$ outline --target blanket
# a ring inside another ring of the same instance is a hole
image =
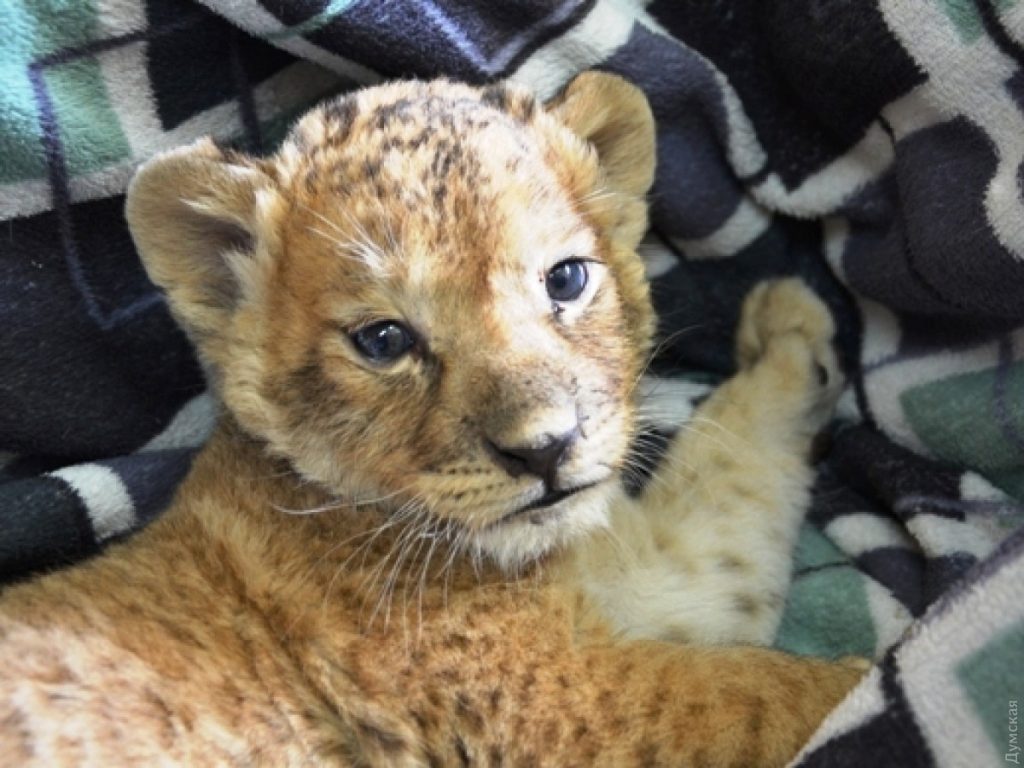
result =
[[[384,78],[445,75],[477,83],[510,77],[549,97],[581,69],[600,68],[627,77],[647,92],[658,124],[658,174],[652,194],[652,227],[643,248],[663,340],[643,385],[649,434],[665,441],[732,366],[732,335],[742,295],[764,277],[799,273],[832,306],[849,381],[797,549],[794,580],[775,645],[790,651],[831,656],[855,652],[879,659],[874,670],[824,724],[795,763],[801,766],[982,766],[1021,762],[1017,708],[1024,695],[1024,497],[1024,3],[1019,0],[728,0],[513,0],[497,4],[458,0],[207,0],[13,1],[0,7],[0,294],[0,579],[12,579],[86,557],[158,516],[208,432],[217,410],[189,348],[138,262],[122,218],[124,188],[134,168],[154,153],[207,134],[250,151],[270,151],[296,115],[324,97]]]

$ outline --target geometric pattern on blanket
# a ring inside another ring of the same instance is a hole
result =
[[[970,580],[950,590],[927,611],[900,645],[893,648],[822,726],[793,763],[801,768],[854,768],[879,765],[915,768],[1020,765],[1021,753],[1019,710],[1024,702],[1020,666],[1024,653],[1024,623],[1020,608],[1020,590],[1024,580],[1024,528],[1007,539],[986,563],[972,571]]]
[[[5,221],[0,255],[0,494],[0,579],[67,562],[96,551],[99,545],[143,525],[164,507],[208,429],[210,408],[199,399],[205,386],[191,349],[143,272],[124,223],[122,195],[135,166],[154,154],[206,135],[255,151],[273,147],[296,116],[322,97],[353,86],[350,79],[294,57],[248,35],[201,6],[178,0],[106,6],[83,2],[58,5],[0,3],[0,28],[5,30],[0,91],[0,220]]]
[[[664,339],[642,387],[652,442],[682,429],[716,429],[690,420],[694,405],[732,368],[732,337],[741,298],[755,282],[769,276],[798,273],[832,306],[849,380],[796,553],[794,580],[776,646],[829,657],[854,652],[880,659],[874,671],[807,746],[800,765],[980,765],[1013,759],[1008,702],[1024,700],[1024,603],[1006,586],[1020,583],[1024,480],[1024,0],[838,3],[735,0],[725,5],[675,0],[511,0],[500,5],[439,0],[261,2],[257,0],[125,0],[112,4],[78,1],[59,7],[0,3],[0,28],[7,30],[0,73],[0,384],[0,580],[85,557],[159,515],[216,416],[190,349],[141,269],[122,219],[124,189],[136,165],[155,153],[206,134],[255,152],[271,149],[295,116],[326,95],[389,77],[446,75],[475,82],[510,77],[550,96],[578,71],[594,66],[628,77],[647,92],[658,123],[658,172],[652,196],[652,230],[643,248]]]

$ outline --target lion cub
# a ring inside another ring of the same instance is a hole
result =
[[[0,751],[6,764],[171,765],[782,765],[860,676],[856,668],[746,646],[771,641],[788,584],[790,552],[807,499],[809,441],[829,415],[839,380],[828,310],[795,280],[762,285],[746,301],[738,334],[739,373],[703,404],[697,428],[683,432],[644,495],[632,499],[619,480],[635,430],[634,390],[648,355],[654,319],[636,247],[643,233],[655,155],[652,117],[642,93],[614,76],[583,74],[548,105],[515,87],[403,82],[363,90],[322,105],[300,121],[278,153],[264,161],[221,150],[207,140],[157,157],[140,170],[128,192],[127,217],[146,268],[195,344],[225,408],[218,427],[166,514],[144,532],[89,563],[6,590],[0,603]]]

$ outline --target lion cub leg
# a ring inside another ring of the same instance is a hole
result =
[[[812,471],[808,464],[811,440],[829,418],[842,381],[832,346],[834,327],[829,310],[800,280],[788,279],[761,283],[745,300],[737,336],[738,373],[713,393],[674,442],[640,499],[625,499],[613,511],[610,535],[596,539],[581,558],[582,586],[597,610],[620,634],[696,643],[771,643],[778,624],[790,578],[792,549],[808,504]]]

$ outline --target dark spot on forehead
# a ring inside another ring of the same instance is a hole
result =
[[[529,121],[534,115],[536,107],[536,100],[527,93],[510,89],[503,83],[496,83],[484,88],[481,93],[481,101],[485,104],[508,114],[523,122]]]
[[[335,132],[334,138],[343,140],[347,135],[353,124],[357,111],[355,100],[350,97],[343,97],[324,104],[324,116],[330,123]]]
[[[507,87],[502,83],[496,83],[484,88],[481,94],[481,100],[483,103],[501,110],[505,112],[509,93]]]
[[[301,153],[313,153],[323,146],[336,146],[344,143],[349,137],[358,112],[354,99],[350,96],[342,96],[323,103],[312,115],[315,121],[323,131],[323,137],[315,130],[312,137],[306,132],[309,118],[300,122],[298,126],[290,132],[290,139]]]
[[[528,95],[524,95],[516,101],[516,109],[511,110],[514,115],[524,122],[531,120],[536,112],[537,103],[535,99]]]
[[[393,102],[379,106],[374,113],[374,127],[378,130],[382,130],[387,126],[389,122],[395,121],[404,123],[414,118],[409,112],[413,102],[408,98],[402,97]]]
[[[436,209],[443,209],[446,198],[447,188],[443,182],[439,182],[434,185],[432,192],[433,201]]]
[[[438,140],[433,149],[433,157],[429,169],[429,175],[442,180],[446,177],[454,161],[454,155],[457,150],[460,157],[463,151],[447,138],[443,138]]]

